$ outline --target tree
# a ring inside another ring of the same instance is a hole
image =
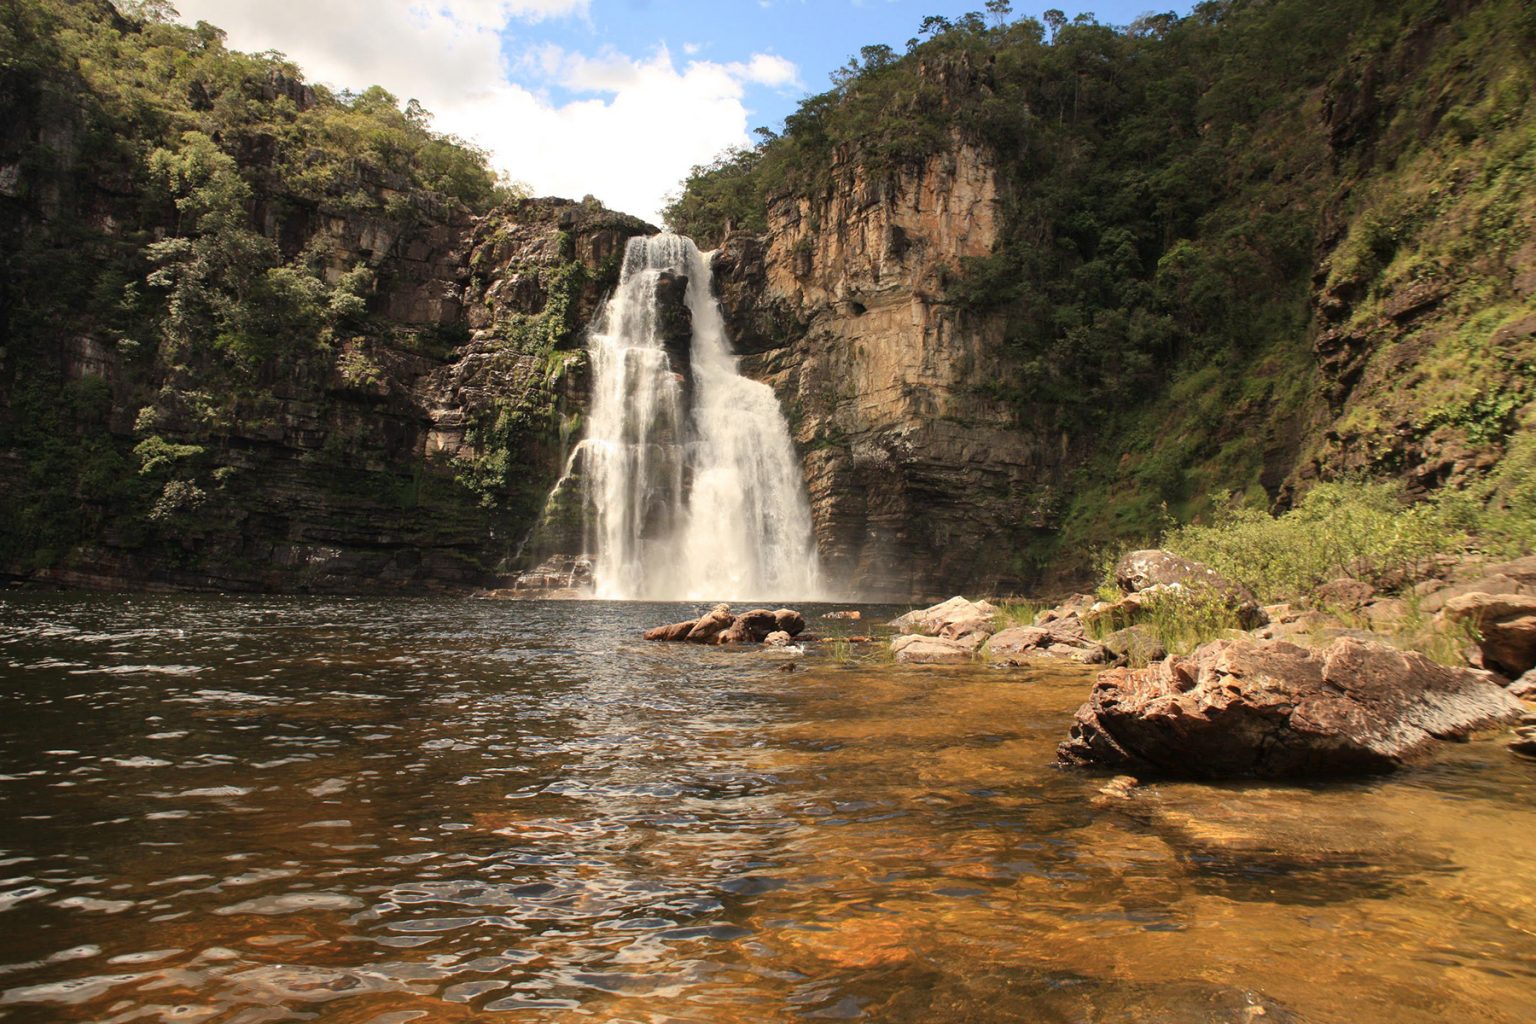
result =
[[[1044,12],[1041,18],[1051,33],[1049,42],[1054,43],[1057,34],[1067,23],[1066,15],[1059,9],[1052,8]]]
[[[985,7],[988,13],[993,17],[995,27],[1001,28],[1006,22],[1013,9],[1010,0],[986,0]]]
[[[919,27],[919,34],[925,36],[935,36],[945,33],[953,27],[949,19],[938,15],[931,15],[924,18]]]

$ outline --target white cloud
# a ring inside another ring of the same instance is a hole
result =
[[[662,200],[694,164],[705,162],[727,146],[748,143],[744,89],[749,85],[786,89],[800,86],[796,66],[781,56],[759,53],[732,64],[690,59],[679,67],[665,46],[641,58],[610,51],[587,56],[551,45],[525,46],[515,69],[584,97],[562,104],[509,79],[503,33],[518,22],[588,15],[588,0],[268,0],[176,0],[184,20],[206,20],[227,30],[231,47],[247,50],[280,50],[304,68],[309,77],[335,87],[359,89],[378,83],[403,99],[416,98],[436,115],[436,128],[469,139],[491,151],[494,163],[541,194],[596,195],[608,205],[657,222]]]

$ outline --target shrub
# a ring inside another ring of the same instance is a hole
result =
[[[1377,587],[1395,589],[1426,575],[1437,556],[1466,551],[1475,512],[1453,496],[1412,506],[1403,505],[1393,484],[1344,482],[1318,485],[1290,511],[1276,517],[1260,510],[1226,503],[1210,525],[1191,524],[1168,530],[1161,544],[1171,551],[1206,564],[1236,582],[1245,584],[1267,602],[1296,598],[1332,579],[1345,577],[1363,580]]]

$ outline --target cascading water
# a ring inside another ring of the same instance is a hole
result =
[[[688,238],[665,234],[629,241],[618,288],[590,334],[588,346],[593,372],[592,404],[586,436],[572,459],[580,462],[596,596],[617,599],[803,599],[819,596],[820,583],[809,509],[787,424],[770,387],[740,376],[714,295],[709,261]],[[692,333],[679,344],[677,322],[670,322],[657,294],[682,285]]]

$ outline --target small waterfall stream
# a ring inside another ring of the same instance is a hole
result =
[[[788,427],[771,388],[740,375],[713,289],[709,261],[688,238],[664,234],[629,241],[618,287],[590,333],[588,347],[593,373],[592,405],[586,434],[572,460],[580,463],[595,595],[612,599],[804,599],[818,596],[821,589],[809,508]]]

